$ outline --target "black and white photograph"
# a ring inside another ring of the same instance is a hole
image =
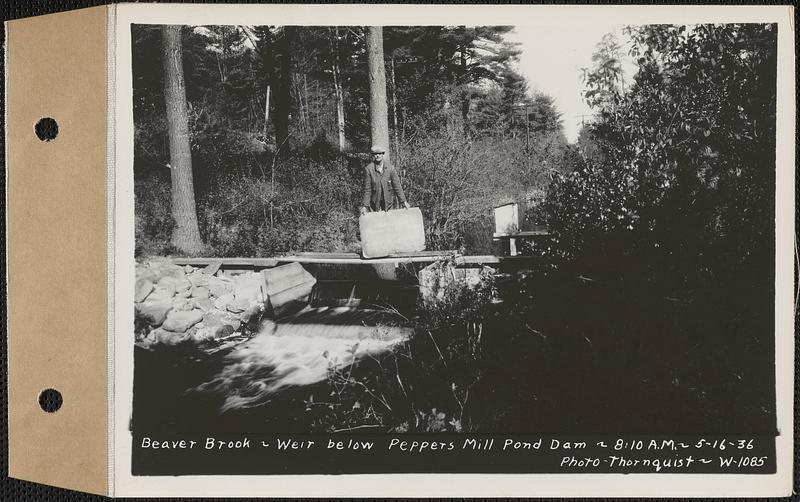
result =
[[[777,22],[624,24],[607,17],[590,24],[528,25],[523,17],[508,25],[395,24],[389,16],[378,25],[128,23],[130,35],[135,294],[133,326],[114,343],[133,347],[132,408],[126,427],[132,438],[131,476],[314,474],[495,473],[774,474],[778,418],[776,407],[776,154],[779,31]]]

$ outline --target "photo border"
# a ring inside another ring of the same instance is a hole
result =
[[[110,42],[114,81],[108,85],[116,91],[116,102],[109,107],[115,137],[114,188],[114,251],[109,264],[114,270],[114,294],[108,305],[119,306],[108,313],[115,328],[110,350],[113,357],[112,406],[110,464],[114,466],[111,496],[120,496],[363,497],[719,497],[786,496],[792,493],[794,364],[794,327],[795,143],[794,12],[792,6],[520,6],[435,5],[267,5],[123,4],[110,7]],[[779,435],[776,439],[777,473],[760,475],[724,474],[473,474],[307,475],[145,477],[131,475],[132,438],[130,429],[133,377],[133,298],[135,274],[134,247],[133,140],[131,24],[221,25],[226,24],[313,25],[484,25],[551,26],[561,24],[576,26],[596,24],[601,19],[621,24],[778,23],[778,35],[775,232],[775,329],[776,413]]]

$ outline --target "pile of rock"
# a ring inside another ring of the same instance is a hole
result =
[[[256,272],[247,272],[230,276],[209,266],[203,269],[188,266],[182,267],[166,261],[155,261],[136,265],[135,305],[138,345],[145,347],[161,344],[174,345],[185,342],[202,342],[226,337],[240,330],[242,326],[260,319],[267,303],[264,275]]]

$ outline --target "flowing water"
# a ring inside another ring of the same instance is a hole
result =
[[[418,292],[415,286],[365,277],[352,280],[353,270],[322,271],[330,276],[327,280],[318,280],[309,307],[280,319],[263,319],[256,334],[240,334],[200,347],[186,345],[149,350],[137,348],[135,352],[134,399],[132,428],[149,431],[159,430],[177,432],[216,430],[220,431],[261,430],[308,431],[314,427],[305,402],[313,396],[321,399],[331,392],[329,377],[335,371],[351,368],[366,368],[388,355],[413,335],[406,316],[411,316]]]
[[[309,308],[279,322],[264,321],[259,334],[237,346],[223,357],[221,370],[210,380],[196,387],[194,392],[209,392],[226,396],[219,411],[251,408],[263,405],[282,390],[295,387],[309,386],[326,380],[330,370],[345,367],[365,357],[375,357],[390,350],[410,337],[412,329],[397,325],[398,315],[391,311],[346,306]]]

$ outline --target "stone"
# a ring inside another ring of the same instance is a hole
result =
[[[187,277],[193,286],[197,287],[200,286],[208,286],[210,280],[209,276],[201,272],[195,272]]]
[[[214,334],[214,338],[221,338],[226,337],[232,335],[235,331],[234,327],[228,324],[219,327],[215,329]]]
[[[154,283],[159,281],[160,277],[157,272],[148,266],[144,266],[138,265],[135,271],[135,276],[137,280],[148,280]]]
[[[174,346],[187,341],[188,337],[186,333],[178,333],[159,328],[150,333],[155,343],[157,343],[168,346]]]
[[[234,295],[231,293],[225,293],[216,299],[214,305],[216,309],[222,310],[226,309],[234,300]]]
[[[211,296],[218,298],[224,295],[229,292],[229,287],[230,287],[228,282],[218,277],[210,277],[208,281],[207,287],[209,288]]]
[[[240,328],[242,323],[239,319],[232,317],[225,319],[225,324],[231,326],[234,332],[236,331]]]
[[[147,349],[148,350],[155,344],[154,340],[149,339],[147,338],[143,338],[145,339],[135,341],[135,345],[143,349]]]
[[[216,338],[215,333],[215,329],[204,327],[200,327],[192,336],[193,341],[198,342],[203,342],[212,340]]]
[[[175,286],[176,294],[192,288],[192,283],[187,278],[183,277],[175,280]]]
[[[244,311],[247,307],[236,303],[231,303],[233,304],[230,304],[226,307],[229,312],[233,313],[238,314]]]
[[[193,326],[198,323],[203,319],[203,312],[198,309],[197,310],[187,311],[170,311],[162,325],[162,328],[169,331],[183,333],[189,330]]]
[[[173,299],[172,305],[174,310],[179,311],[192,311],[195,307],[194,303],[188,299],[184,298],[177,297]]]
[[[180,278],[184,277],[185,273],[184,268],[180,266],[167,262],[152,262],[149,267],[158,275],[162,277]]]
[[[202,321],[203,327],[216,327],[220,326],[224,324],[223,317],[226,313],[222,311],[217,310],[213,310],[204,314]]]
[[[213,311],[214,307],[214,300],[210,298],[197,298],[192,300],[195,307],[200,309],[205,312]]]
[[[197,326],[203,325],[200,329],[214,338],[218,338],[224,336],[228,336],[236,331],[240,327],[241,323],[238,319],[233,318],[229,313],[220,311],[215,311],[206,313],[201,324]]]
[[[145,278],[141,278],[136,280],[135,287],[134,302],[139,303],[144,301],[150,294],[155,288],[154,283],[149,279]]]
[[[222,260],[215,260],[205,267],[202,272],[208,275],[212,275],[216,274],[219,270],[222,264]]]
[[[174,295],[176,290],[176,279],[171,277],[162,277],[158,280],[156,288],[169,292],[170,296]]]
[[[241,319],[243,323],[248,323],[253,320],[257,320],[260,316],[264,309],[264,305],[261,303],[256,303],[245,309],[241,315]]]
[[[162,325],[165,321],[169,313],[173,308],[172,301],[171,299],[163,300],[155,300],[149,299],[149,300],[136,306],[136,316],[141,319],[145,320],[149,324],[156,327]]]
[[[154,302],[159,303],[166,302],[171,303],[174,296],[174,289],[167,289],[157,286],[147,298],[146,302]]]
[[[210,292],[208,288],[201,286],[194,286],[191,290],[191,297],[201,299],[205,298],[209,298]]]

